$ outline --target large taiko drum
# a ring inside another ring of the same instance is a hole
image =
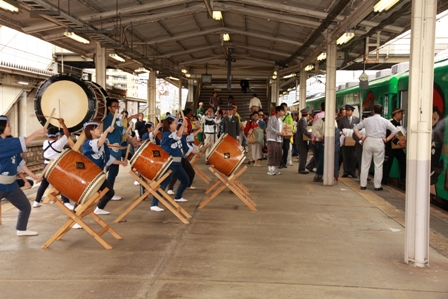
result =
[[[57,118],[62,117],[70,132],[73,133],[82,130],[84,122],[93,121],[101,122],[107,114],[107,110],[106,103],[107,93],[101,86],[94,82],[81,80],[70,76],[61,74],[52,77],[43,82],[37,91],[35,99],[35,112],[39,122],[44,126],[53,109],[55,109],[53,117]],[[49,121],[51,125],[58,126],[59,124],[58,120],[53,118]]]
[[[78,152],[68,149],[60,154],[57,159],[51,161],[44,172],[44,177],[63,195],[79,204],[83,203],[93,196],[99,189],[106,179],[106,175],[104,173],[96,164],[86,157]]]
[[[137,170],[140,174],[147,179],[152,180],[156,180],[162,176],[165,172],[172,162],[172,157],[165,151],[160,147],[152,143],[147,139],[134,154],[130,162],[131,166]]]
[[[215,143],[211,149],[207,157],[207,161],[215,167],[219,171],[224,174],[228,176],[232,174],[243,162],[245,158],[244,153],[241,146],[237,140],[227,134],[223,134]]]

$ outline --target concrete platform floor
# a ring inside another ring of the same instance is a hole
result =
[[[270,298],[448,298],[448,259],[444,250],[448,243],[444,237],[434,231],[431,236],[438,238],[438,251],[430,247],[430,267],[417,268],[404,263],[404,229],[401,223],[402,212],[377,195],[394,195],[393,191],[360,191],[358,182],[352,179],[345,179],[335,186],[327,187],[312,182],[312,174],[298,175],[297,164],[284,170],[280,176],[268,176],[266,167],[259,168],[250,166],[240,179],[249,189],[259,211],[253,213],[227,189],[203,209],[198,209],[199,204],[206,199],[204,192],[206,185],[197,177],[194,183],[196,191],[186,191],[184,195],[190,201],[182,205],[193,217],[189,225],[184,225],[169,212],[158,213],[150,212],[150,201],[144,201],[125,218],[128,222],[115,224],[111,222],[138,196],[138,187],[134,186],[128,167],[120,171],[115,190],[125,200],[109,203],[106,209],[112,211],[111,215],[102,216],[124,239],[117,240],[107,233],[104,238],[115,248],[106,250],[83,230],[72,230],[60,241],[56,241],[47,249],[40,248],[66,220],[65,214],[53,203],[32,210],[29,229],[39,231],[37,237],[17,237],[15,233],[17,210],[3,200],[3,223],[0,227],[0,298],[110,298]],[[30,199],[34,198],[36,189],[27,190]],[[198,166],[212,177],[204,164]],[[442,223],[447,213],[441,212]]]

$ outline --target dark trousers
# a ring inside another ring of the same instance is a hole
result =
[[[307,163],[308,146],[306,142],[300,141],[299,141],[297,145],[298,151],[299,161],[299,165],[298,170],[299,172],[304,171],[305,171],[306,161]]]
[[[110,164],[108,171],[107,180],[112,188],[113,190],[114,183],[119,171],[119,165],[117,164],[112,164],[111,166]]]
[[[23,231],[27,229],[27,225],[28,221],[31,211],[31,205],[28,199],[24,193],[20,188],[17,188],[11,192],[0,191],[0,199],[5,198],[13,205],[18,209],[19,209],[18,218],[16,225],[16,229]]]
[[[280,165],[282,166],[286,166],[287,162],[288,152],[289,150],[290,140],[289,138],[287,139],[283,139],[282,149],[283,151]]]
[[[343,166],[343,174],[346,175],[356,175],[356,161],[355,150],[355,146],[342,146]]]
[[[317,176],[321,176],[323,175],[324,161],[324,143],[319,141],[316,141],[316,154],[318,162],[317,163],[317,167],[316,174]]]
[[[106,205],[111,199],[115,194],[115,193],[112,186],[111,186],[107,180],[105,180],[99,190],[101,191],[107,188],[109,189],[105,195],[100,199],[97,205],[98,208],[100,209],[104,209]]]
[[[176,192],[175,199],[179,199],[182,198],[183,193],[190,183],[189,180],[187,173],[179,162],[173,162],[169,167],[167,171],[170,170],[173,172],[161,183],[161,187],[164,191],[170,181],[172,176],[175,176],[180,182],[180,184]],[[154,196],[152,200],[151,206],[157,206],[158,204],[158,199]],[[160,192],[159,195],[161,196]]]
[[[386,152],[386,154],[387,158],[384,163],[383,172],[383,176],[382,180],[383,182],[387,182],[389,177],[390,170],[391,170],[394,159],[395,158],[397,159],[399,167],[400,175],[400,180],[402,181],[406,179],[406,156],[403,150],[401,149],[392,149]]]
[[[190,182],[188,186],[189,187],[191,186],[195,176],[195,172],[189,160],[185,158],[182,158],[181,163],[181,164],[188,176]],[[173,190],[173,188],[177,180],[178,179],[174,176],[173,175],[168,186],[168,190]]]

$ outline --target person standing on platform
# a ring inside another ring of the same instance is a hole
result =
[[[114,124],[112,124],[113,119],[116,112],[119,108],[119,101],[115,98],[107,98],[107,104],[108,113],[104,120],[103,125],[104,125],[103,129],[107,129],[111,126],[115,127],[114,128],[113,132],[106,133],[109,146],[110,146],[110,153],[116,160],[121,161],[121,146],[123,134],[123,130],[122,119],[117,117]],[[107,178],[110,186],[114,189],[114,183],[119,171],[119,164],[112,164],[109,168]],[[141,144],[134,139],[129,137],[126,140],[134,146]],[[114,195],[111,200],[121,200],[122,196]]]
[[[222,122],[223,124],[223,132],[229,134],[227,135],[231,136],[237,140],[239,140],[239,122],[238,118],[232,113],[234,112],[233,107],[228,107],[227,111],[228,115],[224,118]]]
[[[202,117],[205,113],[205,109],[203,107],[203,102],[199,102],[199,108],[197,110],[197,114],[196,114],[198,118]]]
[[[236,105],[236,101],[232,95],[229,95],[228,98],[227,107],[231,106]]]
[[[308,150],[309,149],[307,140],[303,140],[304,136],[308,137],[311,141],[311,133],[307,131],[308,121],[312,118],[310,115],[310,108],[306,107],[300,111],[303,117],[299,121],[297,127],[297,131],[295,141],[298,151],[299,161],[298,174],[307,174],[309,173],[305,168],[307,160]]]
[[[138,118],[135,124],[135,132],[137,136],[137,140],[140,141],[142,141],[142,135],[146,133],[145,130],[145,122],[143,119],[143,115],[144,114],[140,113],[138,114]]]
[[[267,175],[280,175],[281,173],[276,169],[279,165],[281,161],[282,156],[282,152],[283,136],[284,136],[283,129],[283,125],[282,118],[285,114],[285,109],[282,105],[275,107],[275,115],[271,116],[268,123],[266,131],[267,146],[268,152],[268,159],[267,163],[268,167]]]
[[[257,139],[255,143],[249,144],[248,143],[248,148],[251,150],[248,152],[249,157],[253,162],[254,160],[254,166],[256,167],[260,167],[262,166],[260,162],[262,158],[262,144],[258,142],[258,140],[257,135],[255,130],[257,129],[262,133],[261,129],[258,129],[259,127],[258,121],[259,117],[258,112],[254,112],[251,114],[251,118],[250,120],[246,122],[246,126],[244,130],[244,132],[245,136],[249,138],[250,132]],[[248,138],[247,138],[248,142],[249,142]]]
[[[219,127],[218,127],[221,122],[222,121],[214,116],[213,108],[208,108],[210,109],[207,109],[206,113],[201,119],[201,123],[203,124],[204,132],[205,137],[204,144],[207,148],[205,157],[207,157],[208,156],[212,146],[216,142],[218,133]],[[205,162],[208,163],[207,159]]]
[[[342,177],[348,177],[349,175],[353,178],[357,178],[356,171],[356,165],[355,146],[347,146],[343,145],[342,147],[343,167],[344,171]],[[353,115],[354,107],[350,105],[346,105],[345,108],[346,112],[346,116],[342,117],[337,121],[339,130],[342,132],[343,129],[353,129],[355,125],[360,122],[359,118]],[[340,136],[335,136],[338,137]]]
[[[20,154],[27,151],[26,145],[40,135],[44,134],[48,131],[44,128],[39,129],[27,137],[11,138],[6,137],[11,135],[12,129],[8,117],[4,115],[0,115],[0,198],[5,198],[10,201],[10,203],[19,209],[18,218],[16,226],[17,234],[19,236],[34,236],[39,234],[37,232],[27,230],[28,221],[31,211],[31,205],[28,199],[24,193],[19,187],[16,181],[16,176],[22,166],[25,165],[25,161],[21,158]]]
[[[258,95],[254,93],[252,96],[252,97],[249,104],[249,111],[252,112],[258,112],[261,108],[262,110],[262,105],[260,99],[256,96]]]
[[[363,142],[363,150],[361,167],[360,184],[361,190],[365,190],[367,187],[367,179],[373,155],[375,169],[374,180],[375,191],[380,191],[384,189],[381,186],[385,149],[385,144],[394,138],[398,131],[396,127],[392,125],[392,123],[380,116],[384,108],[379,104],[375,104],[373,108],[373,116],[365,119],[354,127],[354,134]],[[365,137],[361,137],[360,130],[365,127]],[[391,131],[390,135],[386,137],[387,130]]]
[[[384,168],[382,183],[383,185],[387,185],[390,172],[395,157],[397,159],[400,172],[400,185],[404,186],[406,178],[406,155],[403,149],[406,147],[406,140],[403,138],[401,141],[396,138],[386,143],[386,149],[385,153],[386,157]],[[392,111],[392,119],[389,121],[396,127],[401,126],[401,120],[403,119],[403,115],[404,109],[398,108]],[[392,143],[400,147],[392,150]],[[388,129],[386,136],[388,137],[391,133]]]
[[[283,137],[282,150],[282,156],[279,168],[287,168],[287,166],[288,154],[291,149],[291,146],[290,142],[291,136],[285,136]],[[284,126],[287,125],[291,127],[291,133],[293,134],[295,131],[293,118],[290,112],[291,111],[287,111],[287,107],[288,107],[286,103],[283,103],[280,105],[284,107],[285,114],[282,117],[282,122]]]
[[[44,141],[43,147],[44,166],[42,170],[43,172],[52,159],[56,159],[62,151],[64,147],[67,143],[70,136],[69,131],[65,124],[64,119],[59,118],[59,122],[63,130],[64,134],[61,138],[60,133],[58,128],[53,126],[50,127],[47,132],[48,140]],[[49,184],[50,183],[43,177],[41,183],[37,191],[34,203],[33,204],[33,208],[37,208],[41,206],[41,200]],[[68,199],[64,197],[62,197],[65,206],[71,210],[73,209],[73,205],[71,205]]]
[[[217,91],[213,92],[213,96],[210,98],[209,103],[213,109],[215,113],[219,108],[219,106],[221,102],[217,92],[215,92]]]

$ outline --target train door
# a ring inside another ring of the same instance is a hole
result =
[[[389,104],[389,98],[388,94],[385,94],[384,98],[383,107],[383,116],[386,118],[388,118]]]
[[[400,105],[395,107],[397,108],[401,107],[401,108],[405,110],[405,111],[403,114],[403,119],[401,122],[402,125],[405,129],[407,126],[407,113],[406,113],[408,110],[408,90],[404,90],[400,92]]]

